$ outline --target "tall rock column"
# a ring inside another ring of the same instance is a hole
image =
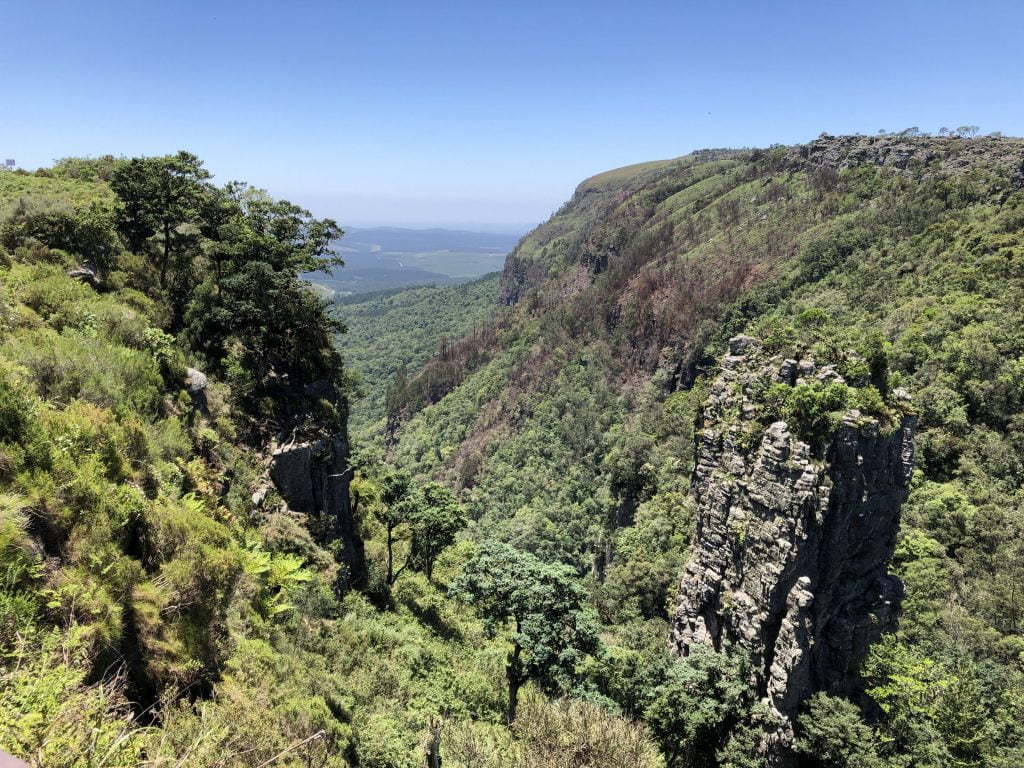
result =
[[[765,746],[769,763],[780,763],[792,738],[791,721],[806,698],[816,691],[848,692],[854,671],[870,644],[893,621],[903,587],[898,579],[887,573],[913,466],[914,416],[902,414],[896,424],[885,426],[853,409],[844,413],[837,428],[815,440],[815,448],[796,437],[784,420],[763,426],[763,394],[773,383],[791,386],[843,380],[833,367],[766,356],[755,339],[743,336],[732,339],[704,411],[704,427],[699,432],[692,491],[698,506],[696,539],[681,585],[669,640],[670,649],[683,656],[696,644],[739,647],[751,656],[758,694],[779,717],[779,728]]]

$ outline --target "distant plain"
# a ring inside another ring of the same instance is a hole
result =
[[[520,239],[520,234],[490,233],[442,229],[350,228],[334,247],[345,262],[345,266],[334,270],[331,276],[321,273],[308,273],[305,277],[334,298],[416,285],[460,283],[502,269],[505,257]]]

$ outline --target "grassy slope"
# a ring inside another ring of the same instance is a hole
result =
[[[21,199],[40,199],[51,205],[77,205],[95,202],[111,202],[115,198],[107,185],[99,181],[86,181],[75,179],[55,178],[15,172],[0,172],[0,201],[6,206],[11,206]]]
[[[523,750],[548,755],[553,744],[539,745],[529,731],[555,721],[559,739],[580,720],[632,741],[645,753],[642,768],[661,764],[641,730],[598,707],[583,704],[561,709],[528,691],[521,739],[504,729],[506,632],[491,637],[470,610],[447,599],[445,586],[475,549],[468,541],[444,553],[431,580],[408,570],[389,594],[381,586],[385,536],[364,500],[361,525],[372,576],[367,593],[337,594],[335,558],[315,543],[300,515],[280,512],[273,493],[260,511],[249,498],[261,469],[260,457],[236,442],[226,383],[210,379],[207,417],[194,408],[183,388],[186,360],[178,340],[160,330],[168,312],[159,299],[132,288],[146,259],[123,254],[99,291],[66,276],[85,255],[61,253],[37,243],[0,253],[0,748],[41,766],[117,766],[253,768],[265,765],[414,768],[422,762],[421,741],[433,717],[445,716],[445,765],[511,768]],[[112,198],[104,183],[14,174],[0,177],[0,211],[10,210],[29,192],[41,207],[68,206],[77,211]],[[492,278],[458,294],[481,302],[496,287]],[[400,529],[397,556],[405,557],[410,543]]]

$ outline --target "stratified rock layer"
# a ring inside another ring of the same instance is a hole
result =
[[[898,579],[886,573],[897,535],[900,507],[906,496],[913,463],[914,416],[903,415],[898,425],[883,430],[878,421],[850,410],[834,433],[820,436],[815,449],[795,438],[786,422],[778,421],[762,428],[758,395],[771,383],[789,384],[842,380],[831,366],[819,368],[810,361],[770,359],[760,352],[758,342],[748,336],[733,339],[704,411],[704,428],[699,432],[693,491],[698,507],[696,542],[682,582],[670,638],[671,649],[684,656],[697,643],[745,648],[753,661],[759,695],[780,718],[780,729],[767,748],[779,754],[792,736],[789,722],[805,698],[819,690],[839,693],[847,690],[853,672],[871,642],[892,622],[902,588]]]

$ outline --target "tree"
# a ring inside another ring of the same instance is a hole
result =
[[[152,236],[161,235],[162,245],[159,267],[161,288],[166,288],[172,256],[188,233],[179,231],[182,225],[197,222],[202,199],[209,189],[207,182],[210,176],[197,156],[181,150],[175,155],[133,158],[117,168],[110,185],[123,203],[123,209],[117,226],[131,251],[140,252]]]
[[[227,373],[236,399],[248,413],[267,414],[269,401],[282,429],[302,413],[309,414],[308,399],[314,400],[324,408],[309,418],[311,430],[334,432],[344,419],[342,360],[334,344],[335,335],[344,331],[344,324],[330,313],[330,304],[308,288],[301,275],[343,264],[329,245],[342,233],[334,220],[313,218],[309,211],[244,184],[233,183],[205,200],[203,228],[211,243],[207,250],[211,262],[203,282],[191,294],[184,325],[191,347],[203,353],[215,371]]]
[[[430,580],[437,557],[452,544],[458,531],[465,527],[466,521],[460,506],[451,491],[437,483],[428,483],[422,488],[414,488],[408,472],[390,471],[380,481],[379,500],[373,512],[375,518],[384,526],[386,534],[386,584],[391,587],[407,567],[423,570]],[[402,528],[406,530],[411,539],[409,551],[404,563],[395,570],[395,546],[399,540],[399,532]]]
[[[633,525],[635,513],[639,504],[649,498],[656,489],[656,478],[654,469],[651,463],[651,456],[654,446],[653,436],[637,431],[625,431],[617,434],[614,442],[602,461],[602,470],[607,474],[610,491],[618,502],[615,524],[624,527]]]
[[[450,490],[438,483],[428,483],[415,496],[413,509],[409,517],[412,534],[410,560],[414,567],[425,572],[428,579],[432,578],[434,563],[442,551],[454,542],[456,534],[466,526],[466,519],[457,500]]]
[[[493,636],[508,623],[512,622],[511,650],[507,658],[506,675],[509,687],[507,723],[515,723],[519,691],[528,680],[535,680],[545,692],[564,691],[584,656],[595,651],[598,645],[596,617],[588,606],[587,595],[572,569],[564,565],[544,563],[533,555],[504,544],[491,542],[482,546],[478,556],[467,564],[450,589],[452,596],[473,604],[484,620],[488,633]]]
[[[806,711],[799,718],[800,732],[793,749],[812,765],[822,768],[843,768],[851,766],[877,767],[881,764],[874,748],[875,734],[861,719],[859,709],[849,701],[818,692],[808,700]]]
[[[394,549],[396,528],[408,522],[414,507],[414,501],[412,497],[411,478],[407,473],[397,471],[386,474],[380,484],[380,502],[374,509],[374,516],[386,529],[386,585],[391,586],[407,565],[408,561],[395,574],[394,567]]]
[[[643,716],[661,747],[670,768],[690,768],[716,764],[715,754],[727,745],[730,733],[736,725],[749,719],[751,714],[749,671],[746,659],[738,653],[728,651],[718,652],[708,646],[696,645],[687,657],[677,660],[666,669],[661,683],[653,688]]]

